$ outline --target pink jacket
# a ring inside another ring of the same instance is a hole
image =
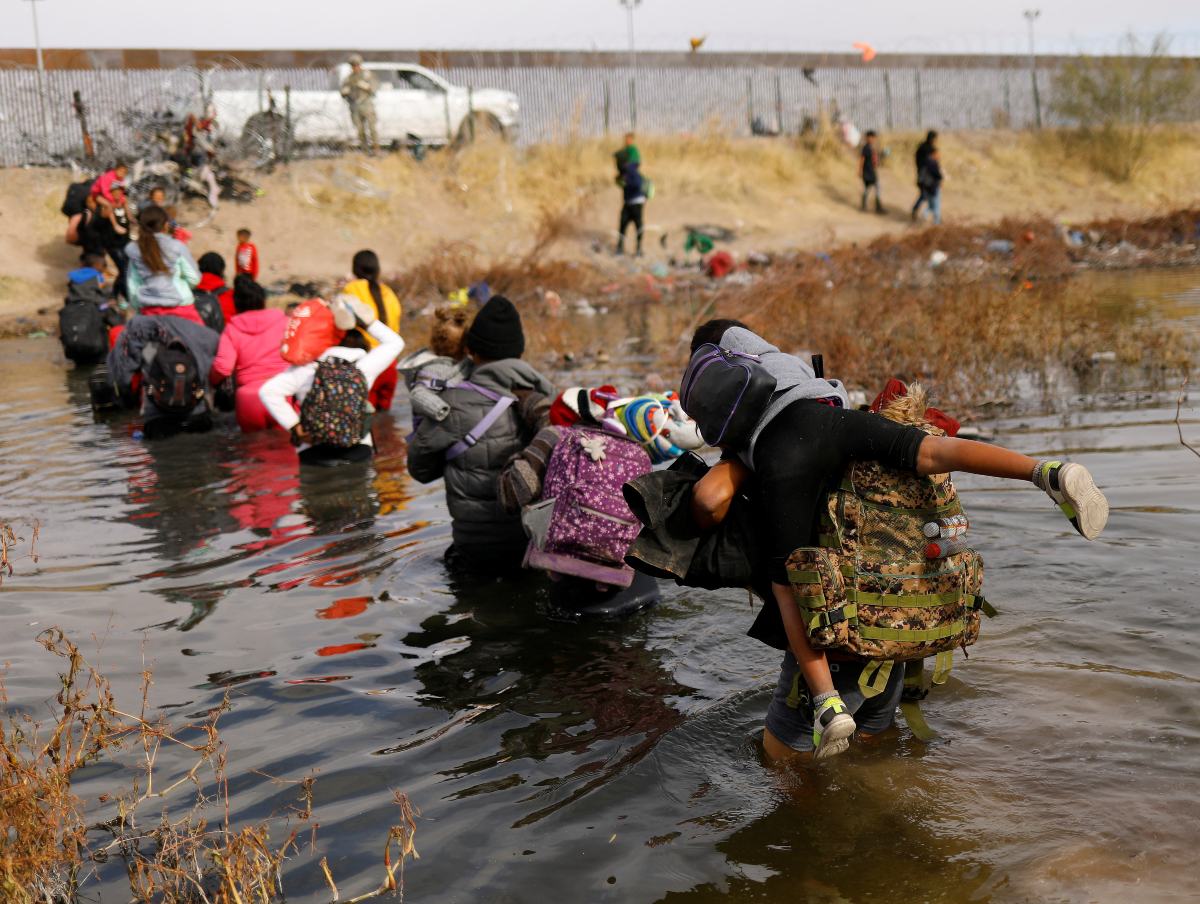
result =
[[[259,384],[287,369],[289,365],[279,354],[287,318],[283,311],[275,309],[263,309],[239,313],[229,320],[222,334],[210,378],[214,386],[233,374],[239,387]]]

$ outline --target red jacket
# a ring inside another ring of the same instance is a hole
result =
[[[217,296],[226,324],[235,316],[237,312],[234,306],[232,289],[228,288],[221,277],[211,274],[203,273],[194,291],[211,293]]]
[[[235,253],[235,274],[247,273],[257,281],[259,272],[259,264],[257,248],[252,242],[239,243]]]

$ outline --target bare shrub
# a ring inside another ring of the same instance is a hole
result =
[[[1169,56],[1169,39],[1159,34],[1147,47],[1132,34],[1125,39],[1124,54],[1102,57],[1083,56],[1066,63],[1055,78],[1053,110],[1075,125],[1058,136],[1068,153],[1089,163],[1093,168],[1119,182],[1129,181],[1146,161],[1154,142],[1166,126],[1196,113],[1197,93],[1196,67],[1192,61]]]
[[[227,697],[199,721],[176,727],[148,717],[151,673],[143,671],[141,711],[132,714],[118,709],[108,679],[88,665],[78,648],[56,627],[39,634],[41,646],[65,660],[53,723],[45,724],[24,713],[12,712],[0,726],[0,897],[13,904],[74,901],[87,891],[98,865],[118,857],[123,863],[133,902],[173,904],[266,904],[283,900],[282,867],[287,858],[300,853],[305,836],[308,850],[315,851],[317,826],[312,817],[313,778],[288,783],[298,785],[298,805],[260,823],[235,826],[227,776],[227,750],[217,724],[230,705]],[[130,787],[99,798],[114,814],[98,824],[88,824],[83,803],[71,788],[75,772],[107,753],[136,751],[140,778]],[[403,793],[394,793],[401,821],[390,829],[384,846],[384,876],[378,888],[351,900],[362,901],[387,893],[402,892],[405,860],[417,856],[414,844],[416,811]],[[166,748],[182,754],[189,767],[160,765],[160,755]],[[339,901],[325,860],[321,867]],[[167,782],[160,777],[173,768],[177,775]],[[281,843],[272,840],[272,831],[287,835]],[[0,680],[0,703],[9,703]],[[149,816],[148,807],[162,807]]]

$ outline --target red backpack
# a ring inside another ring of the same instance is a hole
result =
[[[280,352],[283,359],[292,365],[303,365],[315,361],[329,348],[339,343],[346,333],[335,325],[333,312],[328,303],[321,299],[311,299],[300,304],[292,313],[286,325]]]

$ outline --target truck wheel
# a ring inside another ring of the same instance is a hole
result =
[[[267,167],[284,158],[285,154],[289,151],[293,136],[285,126],[284,118],[277,113],[263,112],[255,114],[248,119],[243,128],[240,144],[241,156],[252,163],[256,167]]]
[[[469,118],[465,118],[454,143],[459,146],[469,144],[473,141],[485,141],[491,139],[504,139],[505,135],[503,127],[497,118],[491,114],[481,111],[476,111]]]

